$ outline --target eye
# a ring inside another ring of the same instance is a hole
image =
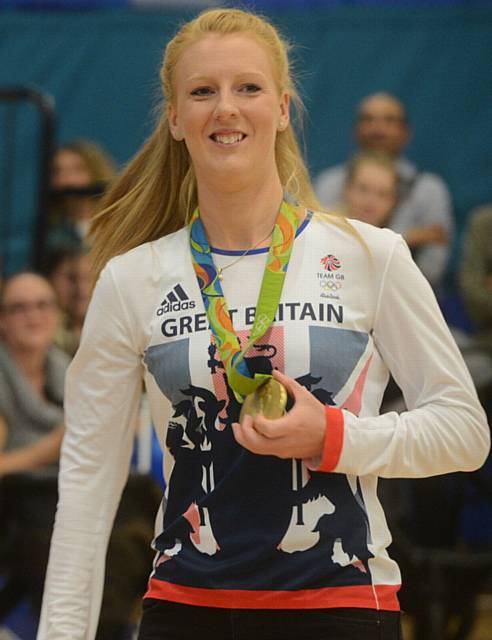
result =
[[[257,84],[253,83],[246,83],[242,85],[241,84],[240,90],[241,92],[248,93],[252,94],[261,91],[261,89]]]
[[[204,98],[209,96],[213,94],[213,90],[212,88],[207,86],[202,86],[204,87],[198,87],[190,92],[192,96],[200,98]]]

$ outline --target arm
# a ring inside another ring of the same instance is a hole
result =
[[[62,447],[59,481],[59,501],[48,566],[38,640],[91,640],[95,637],[103,588],[106,548],[115,514],[128,471],[137,419],[142,376],[140,359],[125,306],[122,302],[109,265],[97,284],[88,313],[80,347],[68,371],[65,392],[66,433]]]
[[[38,467],[52,463],[58,460],[65,427],[62,425],[35,443],[31,445],[8,451],[0,454],[0,476],[32,470]],[[1,423],[5,422],[0,418],[0,432],[2,428]],[[0,446],[2,437],[0,433]]]
[[[485,328],[492,327],[492,275],[490,271],[490,263],[492,263],[492,252],[490,248],[490,241],[492,230],[492,209],[472,216],[464,242],[464,252],[460,272],[460,285],[467,310],[477,324]]]
[[[400,240],[387,264],[381,288],[373,335],[376,348],[403,391],[409,410],[399,415],[393,412],[378,416],[358,417],[345,410],[325,406],[293,380],[276,372],[274,376],[284,383],[295,400],[294,408],[278,420],[246,417],[242,424],[233,425],[235,436],[239,443],[255,453],[307,459],[312,470],[359,475],[371,474],[386,477],[423,477],[457,471],[474,470],[483,464],[490,446],[490,433],[467,369],[443,319],[431,288],[413,262],[405,244]]]
[[[453,241],[454,227],[451,198],[448,189],[444,183],[438,176],[423,174],[418,180],[415,187],[416,192],[414,196],[416,213],[415,220],[403,233],[405,240],[415,254],[416,263],[429,281],[434,287],[440,284],[448,264],[450,250]]]
[[[380,294],[373,336],[376,347],[403,393],[408,410],[399,415],[393,412],[374,417],[357,417],[343,410],[343,444],[339,460],[334,470],[357,475],[369,473],[386,477],[422,477],[458,471],[470,471],[482,466],[490,446],[490,434],[485,415],[478,401],[472,381],[459,351],[446,325],[431,289],[414,264],[404,243],[398,242],[388,263]]]

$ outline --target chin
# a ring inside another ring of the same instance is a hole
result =
[[[20,344],[24,351],[36,352],[37,353],[43,352],[48,350],[53,343],[53,341],[50,337],[49,341],[46,336],[42,336],[36,337],[31,336],[30,339],[27,339]]]

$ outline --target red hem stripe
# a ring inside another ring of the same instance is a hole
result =
[[[342,410],[331,406],[325,406],[326,422],[326,432],[322,459],[317,471],[330,472],[335,469],[339,461],[342,452],[344,433],[344,419]]]
[[[178,585],[151,577],[148,590],[144,597],[167,600],[184,604],[232,609],[315,609],[341,607],[352,607],[399,611],[400,607],[397,595],[400,585],[370,585],[335,587],[329,587],[318,589],[287,591],[233,590],[200,588]]]

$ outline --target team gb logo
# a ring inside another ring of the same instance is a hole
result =
[[[324,269],[328,271],[335,271],[341,268],[341,263],[339,259],[331,254],[329,254],[321,259],[321,263]]]

